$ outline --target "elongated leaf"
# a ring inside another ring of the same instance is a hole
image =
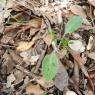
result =
[[[67,87],[68,87],[68,78],[69,80],[68,74],[64,66],[64,65],[61,64],[63,63],[59,62],[58,70],[54,81],[55,86],[61,91],[65,90],[63,89]]]
[[[80,28],[81,24],[82,26],[83,20],[81,16],[74,16],[72,17],[71,17],[65,26],[65,34],[74,32],[75,31],[79,28]]]
[[[43,60],[42,65],[42,71],[43,77],[44,77],[46,81],[48,81],[52,80],[55,76],[57,72],[57,67],[58,61],[57,57],[54,52],[49,55],[46,55]]]

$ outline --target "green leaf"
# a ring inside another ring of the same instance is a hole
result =
[[[68,46],[68,44],[69,40],[62,38],[61,38],[60,42],[60,46],[64,48]]]
[[[58,59],[55,53],[53,52],[50,54],[45,56],[42,63],[42,71],[43,77],[44,77],[46,81],[51,81],[55,76],[57,72],[57,70],[58,64],[57,66],[58,62]]]
[[[79,28],[80,28],[81,24],[82,26],[83,20],[81,16],[72,16],[69,20],[65,26],[65,34],[71,33],[75,31]]]
[[[50,34],[54,40],[55,36],[56,38],[56,33],[51,27],[50,25],[48,28],[49,35]]]

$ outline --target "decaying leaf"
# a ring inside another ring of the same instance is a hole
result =
[[[30,84],[26,86],[26,94],[30,95],[28,94],[39,95],[43,95],[44,91],[40,89],[42,88],[39,87],[39,85],[34,85],[30,83]]]
[[[25,51],[29,49],[30,49],[33,44],[33,42],[26,42],[22,41],[18,43],[17,51]]]
[[[68,85],[68,78],[69,80],[68,74],[65,68],[62,64],[63,63],[59,63],[58,69],[54,82],[55,86],[61,91],[63,91]]]
[[[74,14],[81,16],[85,18],[87,17],[85,12],[81,6],[77,5],[72,5],[71,4],[70,9]]]
[[[47,45],[50,46],[52,42],[52,37],[49,33],[48,36],[47,34],[45,38],[44,36],[44,40]]]
[[[35,42],[35,41],[39,38],[35,37],[31,40],[33,41],[27,42],[29,41],[22,41],[18,42],[18,46],[16,48],[17,51],[24,51],[28,50],[33,46]]]

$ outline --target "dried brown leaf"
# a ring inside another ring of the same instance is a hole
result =
[[[32,41],[30,42],[26,42],[22,41],[18,43],[18,47],[16,48],[18,52],[19,51],[25,51],[31,48],[34,43]]]
[[[36,18],[29,21],[29,26],[36,28],[40,28],[42,24],[42,19],[38,19]]]
[[[31,36],[35,35],[35,32],[36,34],[39,29],[35,28],[31,28],[30,30],[30,34]]]
[[[52,36],[49,34],[45,36],[43,40],[44,40],[47,45],[50,46],[52,42]]]
[[[32,40],[33,41],[28,42],[24,41],[18,42],[18,47],[16,47],[16,50],[19,51],[24,51],[28,50],[34,45],[35,41],[35,40],[39,39],[35,36]]]
[[[8,70],[6,71],[8,75],[10,72],[11,74],[12,69],[13,71],[14,64],[12,60],[10,55],[6,52],[5,53],[3,56],[3,57],[5,60],[2,67],[4,68],[5,67],[7,68],[3,70]]]
[[[46,83],[44,78],[43,77],[39,77],[41,78],[37,79],[37,83],[42,86],[46,88],[52,87],[54,85],[53,81],[51,81],[47,83]]]
[[[30,83],[26,88],[26,94],[28,94],[39,95],[43,95],[43,92],[45,91],[41,90],[42,89],[38,86],[40,85],[34,85]]]

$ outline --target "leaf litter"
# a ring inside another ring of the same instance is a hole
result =
[[[1,0],[0,3],[0,95],[56,95],[94,95],[95,93],[95,37],[95,3],[94,5],[95,0],[40,0]]]

